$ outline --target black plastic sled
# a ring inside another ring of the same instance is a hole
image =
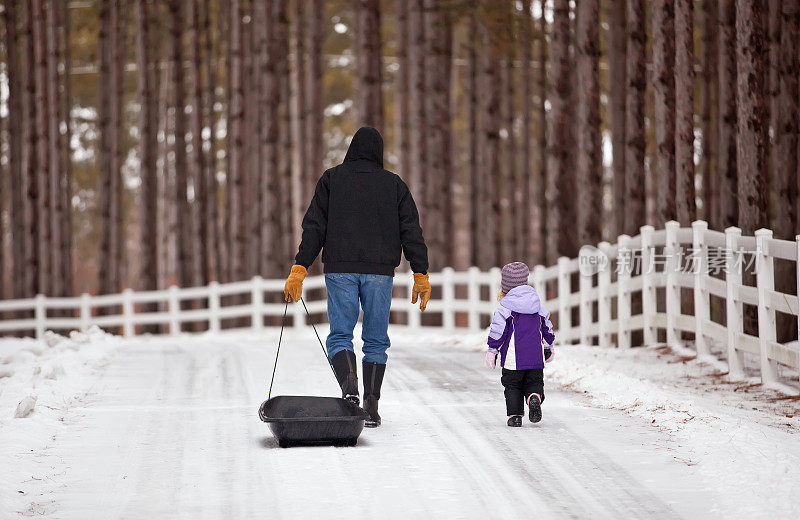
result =
[[[280,447],[320,445],[355,446],[369,416],[363,409],[342,398],[307,396],[278,396],[263,402],[259,410],[260,419],[268,424]]]

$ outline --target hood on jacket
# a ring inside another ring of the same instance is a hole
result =
[[[515,312],[525,314],[532,314],[539,313],[548,318],[549,313],[542,308],[538,294],[532,286],[528,285],[522,285],[512,288],[501,300],[499,304]]]
[[[343,162],[362,160],[370,161],[383,167],[383,140],[381,135],[375,128],[369,127],[361,127],[353,137]]]

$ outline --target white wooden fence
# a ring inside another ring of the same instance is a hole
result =
[[[770,384],[777,382],[779,364],[800,372],[798,342],[784,344],[776,342],[776,311],[790,316],[800,335],[797,289],[793,295],[774,290],[775,259],[791,262],[800,281],[800,235],[795,241],[773,240],[771,230],[758,230],[755,237],[744,237],[738,228],[728,228],[724,233],[707,229],[707,223],[698,220],[689,228],[681,228],[677,222],[668,222],[662,231],[644,225],[636,237],[620,236],[616,245],[603,242],[597,248],[607,267],[590,276],[580,274],[581,258],[560,258],[554,267],[535,266],[530,281],[539,291],[546,308],[550,309],[558,342],[631,348],[633,334],[641,330],[642,344],[656,344],[661,330],[668,344],[680,343],[683,332],[692,334],[698,357],[712,356],[712,343],[723,348],[715,354],[727,359],[732,379],[744,376],[744,356],[747,352],[759,358],[762,382]],[[198,287],[136,292],[128,289],[119,294],[93,296],[86,294],[72,298],[38,296],[30,299],[0,301],[0,331],[23,331],[41,338],[46,330],[85,330],[92,326],[120,329],[125,336],[133,336],[146,325],[166,326],[170,334],[178,334],[187,323],[199,323],[202,328],[213,332],[242,326],[243,322],[256,332],[264,327],[266,317],[274,323],[283,313],[282,297],[284,280],[266,280],[256,277],[246,281]],[[429,276],[435,293],[423,315],[410,302],[412,275],[403,272],[395,276],[392,321],[416,328],[428,326],[451,330],[457,328],[480,329],[488,325],[500,286],[500,268],[482,272],[474,267],[460,273],[448,268]],[[744,332],[745,305],[757,308],[758,334],[752,335]],[[316,276],[305,279],[304,294],[324,296],[324,277]],[[756,286],[743,284],[742,267],[752,260],[757,267]],[[302,326],[307,322],[303,307],[291,304],[292,326]],[[682,313],[682,289],[693,292],[694,314]],[[311,314],[325,316],[325,299],[311,299],[306,303]],[[724,317],[721,322],[712,320],[712,306]],[[725,251],[723,266],[712,252]],[[632,305],[632,296],[641,293],[641,305]],[[716,267],[724,267],[724,273],[714,275]],[[711,304],[711,296],[718,298],[716,306]]]

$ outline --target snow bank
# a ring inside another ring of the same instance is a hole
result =
[[[760,386],[729,382],[716,366],[703,364],[663,346],[624,351],[584,347],[560,348],[560,363],[554,363],[547,377],[567,388],[586,393],[588,399],[595,405],[623,410],[648,422],[669,434],[674,443],[675,460],[690,465],[696,465],[707,475],[719,494],[727,499],[716,504],[719,512],[732,517],[764,516],[795,517],[800,514],[800,504],[792,498],[800,495],[800,425],[796,400]]]
[[[101,368],[122,341],[117,337],[107,334],[97,327],[85,333],[73,332],[68,338],[48,332],[43,340],[0,338],[0,444],[3,448],[0,452],[0,513],[16,512],[22,514],[46,514],[50,511],[48,504],[38,502],[35,497],[27,497],[17,489],[18,481],[11,479],[11,473],[1,468],[14,468],[14,475],[27,474],[30,479],[39,479],[45,474],[58,473],[58,467],[64,463],[49,456],[47,450],[68,422],[70,408],[86,399],[89,395],[96,371]],[[21,453],[39,453],[35,464]]]

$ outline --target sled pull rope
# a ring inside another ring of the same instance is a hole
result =
[[[273,386],[282,339],[283,332],[285,325],[286,317],[288,309],[288,300],[285,305],[284,311],[282,319],[278,345],[268,395],[268,401],[271,397],[271,393]],[[327,362],[336,377],[335,371],[328,357],[327,353],[319,335],[313,323],[311,324]],[[310,314],[302,297],[301,296],[300,300],[308,317],[310,317]]]
[[[287,314],[288,308],[288,300],[285,304],[284,312],[282,319],[278,345],[270,385],[268,393],[268,401],[271,397],[271,392],[273,387],[279,354],[282,340],[282,336],[285,324],[285,319]]]

